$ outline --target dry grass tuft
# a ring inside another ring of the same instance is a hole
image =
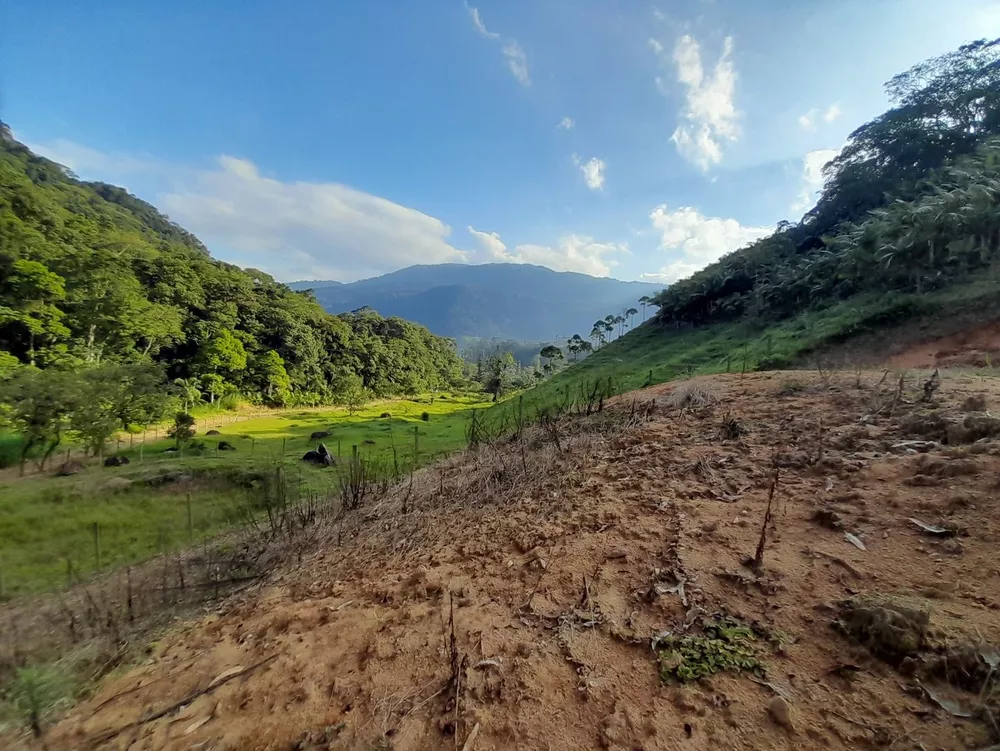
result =
[[[716,392],[698,383],[687,382],[680,385],[665,397],[664,403],[668,407],[678,409],[696,408],[710,406],[719,402],[719,397]]]

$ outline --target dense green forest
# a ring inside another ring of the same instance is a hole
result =
[[[21,364],[62,370],[144,361],[160,365],[165,377],[183,390],[194,388],[209,401],[233,392],[255,402],[279,405],[325,403],[358,387],[375,396],[418,393],[447,386],[461,378],[462,364],[451,341],[431,335],[425,328],[397,318],[384,318],[369,310],[336,316],[327,314],[309,293],[293,291],[263,273],[213,260],[201,242],[144,202],[115,186],[79,181],[59,165],[35,155],[12,138],[9,128],[0,124],[0,368],[8,370]]]
[[[855,130],[840,154],[824,167],[825,186],[817,204],[798,224],[782,223],[774,234],[733,253],[655,296],[656,322],[673,328],[739,320],[772,323],[866,293],[924,293],[974,279],[996,263],[1000,236],[1000,42],[982,40],[921,64],[893,78],[886,86],[892,108]]]

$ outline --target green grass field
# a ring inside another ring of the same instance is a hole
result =
[[[173,444],[165,439],[121,451],[132,463],[122,467],[88,466],[83,472],[67,477],[55,477],[50,473],[17,478],[15,469],[6,470],[0,489],[0,573],[5,597],[52,589],[69,581],[68,568],[83,577],[98,568],[93,529],[98,523],[101,569],[112,568],[139,561],[163,551],[181,548],[221,532],[245,518],[251,483],[279,463],[284,463],[286,477],[305,494],[324,495],[338,492],[337,471],[301,462],[302,455],[317,444],[309,435],[320,430],[331,434],[323,440],[332,453],[349,456],[354,445],[364,456],[383,457],[386,467],[392,467],[393,445],[399,470],[405,473],[413,463],[422,464],[466,446],[466,424],[472,410],[488,406],[479,395],[443,395],[375,403],[351,416],[343,409],[289,411],[221,425],[218,436],[197,435],[195,441],[206,443],[206,450],[179,455],[165,450]],[[219,440],[235,445],[236,451],[217,451]]]

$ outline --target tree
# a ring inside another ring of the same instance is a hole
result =
[[[209,403],[214,404],[217,395],[221,395],[225,382],[222,376],[216,373],[207,373],[202,375],[200,380],[201,386],[209,395]]]
[[[175,448],[178,450],[182,449],[195,435],[195,418],[189,413],[183,411],[179,411],[175,414],[173,423],[167,432],[168,437],[174,438],[175,444]]]
[[[605,323],[602,321],[596,321],[588,337],[593,341],[595,349],[600,348],[600,346],[604,344],[606,340],[605,331]]]
[[[643,295],[645,296],[640,297],[638,301],[641,307],[642,311],[642,321],[645,322],[646,318],[646,307],[650,304],[651,300],[650,296]]]
[[[484,390],[493,396],[493,402],[497,402],[499,398],[511,388],[513,379],[517,372],[517,364],[510,352],[496,352],[487,362],[484,369],[485,373]]]
[[[118,426],[118,421],[114,413],[113,398],[115,384],[104,378],[105,374],[100,368],[94,368],[82,374],[79,384],[79,400],[70,414],[69,426],[82,439],[87,450],[94,456],[103,457],[105,444],[114,434]]]
[[[562,361],[564,357],[562,350],[554,345],[548,345],[540,350],[540,355],[545,361],[543,367],[545,372],[551,374],[556,367],[558,362]]]
[[[287,404],[291,396],[291,382],[286,370],[283,358],[274,350],[268,350],[257,360],[256,364],[264,384],[264,395],[269,402],[281,406]]]
[[[362,378],[356,373],[349,371],[344,371],[338,378],[335,385],[338,403],[344,406],[352,416],[371,399],[372,395],[370,391],[366,389]]]
[[[36,365],[36,346],[40,343],[51,343],[69,334],[69,329],[63,324],[64,312],[55,304],[65,297],[65,280],[38,261],[20,259],[13,262],[7,277],[0,286],[1,299],[12,302],[12,306],[0,305],[0,327],[15,325],[21,327],[27,336],[26,353],[29,365]]]
[[[202,351],[201,358],[203,366],[209,371],[202,376],[202,384],[210,395],[210,402],[214,403],[215,396],[221,389],[225,374],[232,376],[245,370],[247,366],[247,354],[241,341],[228,329],[223,329],[209,341]]]
[[[587,344],[587,351],[591,349],[590,345],[578,334],[574,334],[571,338],[567,340],[567,350],[572,356],[572,361],[576,363],[579,353],[583,351],[583,345]]]
[[[78,403],[79,396],[75,379],[72,374],[51,368],[40,370],[29,366],[21,369],[0,385],[0,406],[3,422],[21,437],[20,472],[23,476],[27,458],[34,449],[41,453],[38,465],[40,471],[44,469],[46,462],[61,442],[62,435],[69,425],[69,418]]]

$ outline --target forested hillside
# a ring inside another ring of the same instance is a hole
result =
[[[817,204],[797,225],[784,224],[772,235],[726,257],[655,296],[658,323],[674,327],[746,320],[769,324],[809,310],[821,309],[862,294],[923,293],[978,279],[996,263],[1000,239],[1000,40],[980,41],[920,64],[886,84],[892,108],[854,131],[840,154],[825,167],[826,185]]]
[[[461,378],[461,365],[453,342],[433,335],[420,325],[370,312],[330,316],[308,292],[294,292],[265,274],[214,260],[198,239],[122,188],[77,180],[63,168],[30,152],[0,123],[0,370],[11,370],[22,364],[63,371],[119,363],[145,363],[158,367],[181,390],[211,399],[230,393],[271,405],[324,403],[358,388],[376,396],[419,392],[442,387]]]

